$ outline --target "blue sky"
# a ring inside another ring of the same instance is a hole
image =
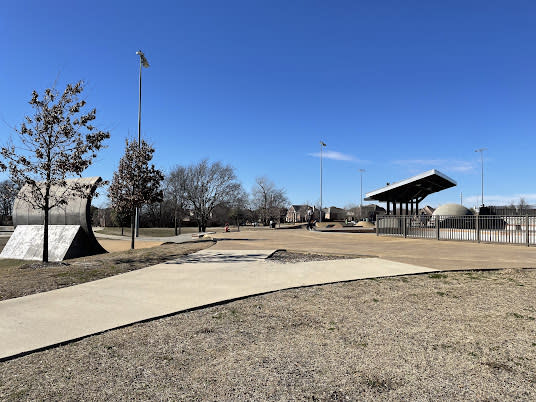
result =
[[[160,2],[104,1],[82,2],[6,1],[0,14],[0,140],[3,144],[31,110],[27,102],[33,89],[40,91],[56,82],[58,87],[81,79],[87,82],[85,95],[89,105],[97,108],[97,127],[111,131],[111,140],[87,174],[110,179],[122,154],[126,137],[137,135],[138,48],[144,51],[152,67],[143,70],[142,135],[156,147],[155,163],[165,171],[177,164],[188,164],[206,157],[233,165],[244,187],[250,191],[256,177],[266,175],[285,190],[293,203],[319,200],[319,140],[327,143],[324,165],[324,205],[359,204],[359,168],[365,169],[363,187],[364,193],[435,167],[458,182],[458,186],[426,198],[429,205],[459,201],[462,192],[465,206],[477,205],[480,195],[480,161],[475,149],[485,147],[485,203],[505,203],[524,197],[536,204],[536,187],[533,180],[536,118],[536,3],[529,1],[378,1],[248,1]]]

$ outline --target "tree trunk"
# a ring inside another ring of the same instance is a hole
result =
[[[124,234],[124,227],[122,223],[121,228],[121,236],[125,235]]]
[[[175,206],[174,213],[174,231],[176,237],[178,235],[177,224],[177,210]]]
[[[134,249],[135,245],[135,212],[133,211],[131,215],[131,249]]]
[[[49,259],[48,254],[48,242],[49,244],[48,237],[48,232],[49,212],[48,207],[49,203],[48,196],[45,201],[44,222],[44,230],[43,245],[42,262],[47,263],[48,263]]]
[[[49,241],[48,237],[49,233],[48,229],[49,219],[49,204],[50,188],[47,186],[45,193],[45,197],[44,220],[44,225],[43,230],[44,228],[43,239],[43,245],[42,262],[48,263],[49,259],[48,252],[48,245]]]
[[[267,222],[267,197],[265,192],[264,194],[264,202],[263,219],[263,225],[266,226]]]

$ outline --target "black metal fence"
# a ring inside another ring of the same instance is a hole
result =
[[[536,216],[506,216],[502,215],[468,216],[397,216],[385,215],[377,217],[376,226],[376,235],[396,236],[408,238],[422,238],[442,240],[453,240],[507,244],[536,245]]]

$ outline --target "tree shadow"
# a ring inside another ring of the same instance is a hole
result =
[[[182,256],[176,260],[172,261],[167,261],[166,264],[173,264],[177,265],[189,263],[222,263],[245,262],[256,262],[261,261],[266,259],[266,254],[252,253],[238,255],[234,255],[223,252],[221,253],[199,254],[195,254],[184,256]]]

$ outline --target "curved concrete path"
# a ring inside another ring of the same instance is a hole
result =
[[[434,269],[376,258],[364,258],[285,264],[265,260],[275,250],[220,250],[208,249],[176,260],[108,278],[70,287],[0,302],[0,360],[6,359],[122,326],[195,308],[248,296],[289,288],[377,277],[428,272],[435,272]]]

